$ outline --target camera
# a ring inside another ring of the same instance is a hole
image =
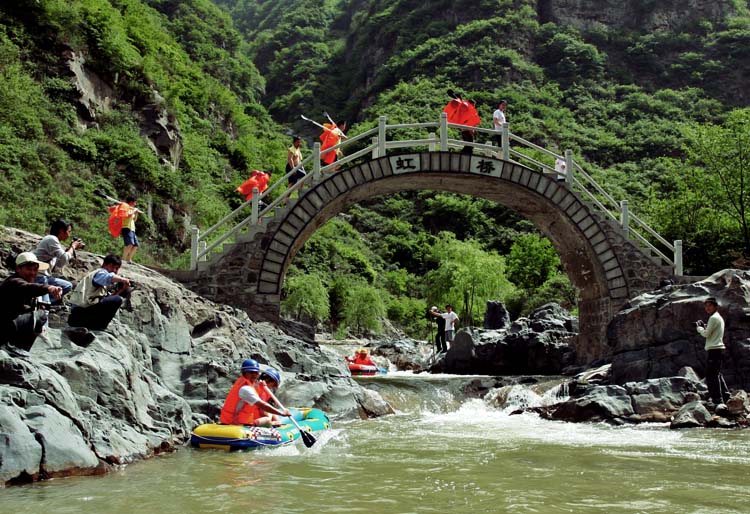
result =
[[[74,238],[73,241],[74,243],[77,242],[79,243],[79,248],[81,249],[85,248],[86,244],[83,242],[81,238]]]
[[[701,320],[699,320],[695,322],[696,326],[700,327],[704,326],[704,322]]]

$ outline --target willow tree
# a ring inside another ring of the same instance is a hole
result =
[[[506,267],[504,258],[493,251],[486,251],[480,242],[472,240],[458,241],[452,233],[442,232],[432,250],[432,258],[440,264],[426,275],[428,287],[428,299],[435,304],[452,303],[460,318],[468,324],[478,320],[483,314],[486,301],[494,299],[505,299],[513,290],[513,286],[506,277]]]
[[[698,194],[708,206],[716,212],[727,217],[735,223],[741,234],[744,256],[750,255],[750,108],[733,110],[723,124],[691,124],[685,131],[688,141],[686,146],[688,167],[684,177],[688,190]]]
[[[307,317],[316,321],[324,321],[328,319],[330,314],[330,304],[327,290],[320,278],[316,275],[312,274],[303,274],[289,277],[286,281],[285,286],[286,298],[281,302],[282,312],[293,317],[298,320]]]

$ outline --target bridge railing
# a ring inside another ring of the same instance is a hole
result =
[[[555,174],[572,189],[577,191],[603,214],[620,224],[627,237],[653,252],[677,275],[682,275],[682,242],[678,240],[670,243],[639,217],[630,211],[627,200],[616,201],[574,158],[572,151],[566,150],[562,156],[510,132],[508,123],[499,130],[448,123],[446,114],[442,113],[438,122],[409,123],[388,125],[385,115],[378,118],[378,126],[345,140],[321,153],[320,143],[315,143],[311,155],[263,192],[253,189],[253,196],[203,233],[195,226],[192,230],[190,269],[195,269],[199,261],[205,259],[224,243],[234,241],[241,232],[261,222],[264,216],[272,214],[275,208],[290,201],[294,191],[318,181],[321,177],[335,172],[343,165],[367,156],[373,159],[387,155],[388,149],[414,148],[425,147],[430,151],[469,146],[486,154],[523,165],[541,173]],[[468,130],[493,137],[500,136],[500,145],[450,138],[448,129]],[[388,139],[388,135],[405,129],[431,130],[423,139]],[[321,156],[349,147],[356,150],[328,165],[321,162]],[[271,201],[272,195],[301,169],[307,173],[292,186],[282,191]],[[555,165],[551,166],[541,159],[549,158]],[[221,227],[226,227],[224,233],[220,232]],[[671,259],[665,252],[673,254]],[[361,145],[369,139],[369,144]]]

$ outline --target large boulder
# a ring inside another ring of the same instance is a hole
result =
[[[559,374],[575,362],[575,354],[570,342],[577,334],[577,319],[556,304],[549,303],[532,312],[528,318],[519,318],[503,330],[477,330],[472,333],[460,331],[444,357],[432,366],[431,371],[464,374],[515,375],[524,374]]]
[[[676,375],[679,369],[686,366],[693,366],[699,374],[703,377],[706,363],[705,340],[697,333],[695,321],[707,319],[703,303],[707,297],[716,297],[720,303],[719,311],[726,323],[724,341],[727,348],[724,360],[723,375],[730,388],[750,389],[750,272],[730,269],[719,272],[703,280],[687,285],[666,287],[654,292],[643,294],[631,300],[628,306],[615,316],[608,328],[608,341],[612,354],[612,374],[615,384]]]

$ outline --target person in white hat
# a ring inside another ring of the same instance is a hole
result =
[[[38,310],[36,305],[37,297],[48,294],[53,298],[60,299],[62,292],[62,288],[57,286],[35,283],[38,271],[48,269],[48,264],[40,262],[33,252],[22,252],[16,258],[16,263],[15,273],[9,277],[0,284],[0,343],[6,343],[10,351],[16,355],[26,356],[46,323],[46,312]]]

